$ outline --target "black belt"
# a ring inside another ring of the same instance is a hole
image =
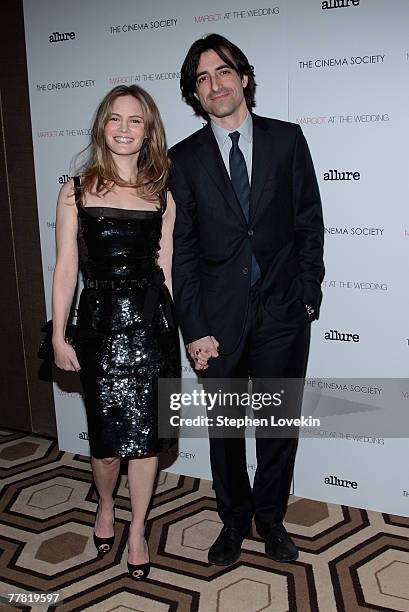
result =
[[[171,300],[165,284],[165,277],[162,269],[159,269],[149,276],[136,279],[120,279],[102,280],[96,279],[84,278],[84,285],[85,289],[104,290],[133,289],[146,289],[146,293],[141,315],[146,322],[151,324],[158,306],[160,303],[162,305],[167,322],[170,328],[176,327]]]
[[[150,284],[151,280],[150,278],[131,279],[120,279],[104,280],[85,278],[84,283],[85,288],[89,289],[102,290],[110,290],[140,288],[146,288]]]

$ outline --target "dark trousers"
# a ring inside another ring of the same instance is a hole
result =
[[[254,514],[257,525],[264,527],[282,522],[287,506],[297,447],[297,438],[256,437],[257,468],[252,492],[248,475],[245,450],[245,436],[237,438],[224,438],[210,437],[210,456],[212,473],[217,502],[218,512],[225,526],[233,527],[246,532]],[[223,355],[223,346],[219,357],[209,359],[208,369],[204,371],[205,378],[245,378],[249,376],[256,378],[304,378],[305,374],[310,338],[310,325],[307,314],[298,304],[286,321],[277,319],[265,309],[260,298],[259,285],[251,289],[247,320],[241,340],[234,353]]]

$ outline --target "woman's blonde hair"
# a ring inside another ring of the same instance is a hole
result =
[[[143,89],[136,85],[121,85],[112,89],[104,98],[97,109],[91,132],[91,140],[88,148],[88,159],[81,173],[82,177],[81,185],[83,192],[93,192],[98,194],[104,191],[109,191],[116,185],[123,187],[134,187],[139,197],[151,202],[161,202],[166,201],[165,192],[170,163],[166,152],[166,144],[164,127],[157,107],[152,97]],[[122,180],[118,173],[115,163],[106,144],[104,129],[111,116],[113,103],[118,97],[130,95],[140,102],[143,112],[145,136],[137,161],[138,174],[135,184],[129,184]]]

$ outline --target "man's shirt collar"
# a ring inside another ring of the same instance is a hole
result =
[[[229,136],[232,131],[238,131],[243,139],[244,138],[250,145],[252,143],[253,133],[253,124],[251,115],[248,111],[246,117],[240,126],[234,130],[230,131],[216,124],[212,120],[211,126],[217,142],[220,149],[223,149]]]

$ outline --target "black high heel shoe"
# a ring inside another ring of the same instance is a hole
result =
[[[127,563],[128,571],[131,577],[135,580],[142,580],[146,579],[149,574],[151,568],[151,564],[149,560],[149,562],[142,564],[135,564]]]
[[[143,564],[138,565],[130,564],[128,561],[127,565],[128,567],[128,571],[131,577],[135,580],[142,580],[146,579],[149,574],[151,566],[150,562]],[[139,572],[136,574],[135,576],[135,572]]]
[[[94,544],[96,548],[99,555],[104,555],[110,552],[113,546],[115,538],[115,532],[113,536],[106,538],[96,536],[94,527],[93,538]],[[115,514],[115,508],[114,511],[113,524],[114,526]],[[97,516],[99,509],[99,504],[98,504],[96,516]]]

